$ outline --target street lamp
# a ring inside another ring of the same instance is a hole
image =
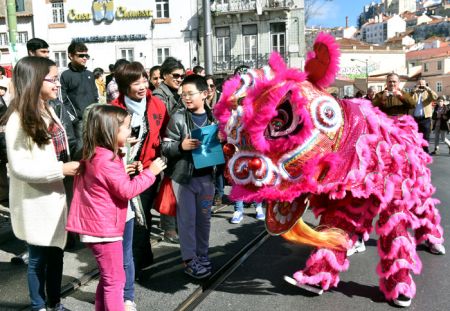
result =
[[[351,58],[351,61],[355,61],[360,62],[365,64],[366,81],[366,92],[368,91],[369,87],[369,83],[368,66],[368,59],[362,60]]]

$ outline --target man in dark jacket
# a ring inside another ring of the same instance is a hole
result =
[[[68,69],[61,74],[61,91],[64,104],[70,113],[76,117],[80,121],[82,118],[84,110],[89,105],[98,101],[98,91],[96,86],[94,77],[92,72],[86,69],[86,61],[90,58],[87,47],[84,43],[73,41],[68,48],[68,53],[70,61]],[[81,122],[74,122],[75,131],[76,137],[81,137],[82,133],[81,128]]]

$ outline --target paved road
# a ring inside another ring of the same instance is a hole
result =
[[[283,281],[282,276],[291,274],[303,267],[310,251],[308,247],[291,244],[279,237],[271,237],[252,255],[221,285],[198,306],[197,310],[347,310],[393,310],[397,308],[387,303],[378,288],[375,270],[378,259],[376,247],[376,236],[368,240],[366,253],[352,255],[350,270],[341,275],[341,281],[338,287],[320,297],[313,296]],[[136,300],[139,310],[173,310],[201,283],[193,281],[183,274],[178,255],[178,248],[162,243],[156,249],[156,265],[148,271],[148,280],[136,285]],[[450,287],[450,253],[445,256],[431,255],[422,245],[417,248],[423,263],[423,273],[415,278],[417,289],[417,295],[409,310],[450,310],[450,297],[447,292]],[[213,233],[211,239],[211,252],[216,268],[220,266],[263,228],[261,223],[248,216],[241,225],[232,225],[227,222],[233,210],[229,207],[216,215],[213,219]],[[446,154],[435,157],[432,167],[434,184],[437,188],[436,197],[443,201],[439,207],[445,232],[450,232],[448,204],[450,200],[450,156]],[[72,295],[64,299],[64,303],[72,310],[92,310],[96,284],[94,280]],[[313,222],[312,215],[308,214],[306,220]],[[450,252],[450,243],[446,241],[445,246]],[[255,212],[248,208],[248,213]]]

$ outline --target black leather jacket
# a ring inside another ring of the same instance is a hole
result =
[[[192,114],[187,108],[180,108],[172,114],[168,125],[166,129],[166,134],[162,143],[162,153],[168,160],[168,165],[165,174],[178,183],[183,184],[188,184],[190,181],[194,173],[194,168],[191,151],[185,151],[181,149],[181,143],[187,136],[191,137],[191,130],[194,129],[194,124],[192,120]],[[214,122],[214,120],[211,111],[207,105],[204,106],[208,117],[208,125]],[[212,168],[204,168],[206,169],[195,170],[202,175],[212,173]]]

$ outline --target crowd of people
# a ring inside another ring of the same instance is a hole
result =
[[[200,280],[211,275],[212,264],[208,256],[211,208],[230,202],[224,193],[224,165],[195,168],[191,152],[200,146],[200,141],[191,135],[192,131],[217,123],[212,112],[221,95],[214,79],[199,65],[188,71],[179,60],[169,57],[161,64],[146,70],[141,63],[120,59],[109,66],[107,76],[102,68],[87,70],[88,48],[84,43],[73,42],[68,46],[69,67],[59,75],[57,66],[49,57],[49,45],[36,37],[27,43],[29,56],[22,58],[14,68],[11,82],[4,77],[4,70],[0,69],[0,172],[1,200],[8,199],[6,161],[9,167],[9,203],[14,234],[27,243],[27,252],[18,256],[28,263],[28,284],[32,310],[64,310],[60,298],[64,248],[69,247],[79,238],[91,251],[99,266],[100,278],[95,298],[96,310],[135,310],[134,281],[144,269],[153,263],[150,235],[152,220],[152,209],[163,177],[169,178],[176,202],[176,216],[161,214],[160,224],[165,242],[179,244],[185,273]],[[439,154],[439,139],[450,145],[446,137],[450,112],[442,97],[438,97],[422,78],[411,94],[400,89],[398,74],[388,74],[385,90],[377,93],[371,87],[364,97],[390,116],[412,114],[427,141],[432,127],[435,132],[435,154]],[[229,222],[239,225],[244,215],[244,201],[234,202],[234,212]],[[257,220],[265,220],[262,202],[254,202]],[[249,67],[240,65],[233,74],[244,74]],[[364,245],[359,248],[348,254],[364,250]]]

